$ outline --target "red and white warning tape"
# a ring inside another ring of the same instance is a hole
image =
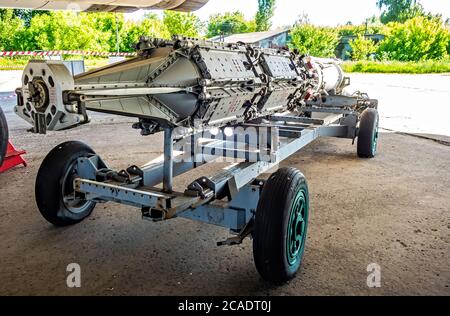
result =
[[[121,52],[95,52],[91,51],[71,50],[57,50],[53,51],[0,51],[0,57],[26,56],[49,56],[72,55],[95,56],[103,56],[107,57],[112,56],[126,57],[131,56],[135,56],[135,53]]]

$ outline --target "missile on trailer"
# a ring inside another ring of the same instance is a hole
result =
[[[89,122],[88,111],[109,113],[138,118],[135,128],[140,128],[145,135],[161,131],[164,127],[207,128],[240,124],[277,113],[289,111],[300,111],[308,101],[320,99],[322,95],[340,95],[349,83],[337,60],[305,57],[286,50],[264,49],[241,43],[229,44],[179,37],[175,37],[171,40],[165,40],[142,37],[137,46],[137,57],[101,68],[73,77],[61,62],[49,61],[33,61],[28,64],[22,78],[22,88],[18,90],[18,104],[15,109],[17,114],[34,126],[34,131],[42,133],[70,128]]]

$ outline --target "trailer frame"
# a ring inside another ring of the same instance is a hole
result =
[[[160,221],[179,217],[227,228],[238,236],[219,243],[219,245],[241,244],[243,239],[251,234],[252,226],[264,181],[257,179],[320,137],[335,137],[355,140],[358,135],[358,125],[360,113],[345,106],[315,106],[310,104],[303,113],[312,113],[311,117],[296,115],[292,113],[277,114],[255,122],[239,125],[267,131],[267,137],[265,144],[258,144],[260,150],[269,154],[271,161],[261,161],[259,155],[256,163],[245,160],[252,154],[249,150],[239,152],[236,148],[236,138],[230,144],[228,140],[219,141],[212,139],[208,145],[193,144],[195,155],[204,153],[205,148],[210,149],[215,160],[227,156],[235,159],[239,156],[244,159],[211,177],[201,177],[193,182],[184,192],[173,192],[174,178],[207,163],[196,161],[190,152],[190,160],[182,154],[182,160],[175,161],[174,148],[178,147],[182,140],[186,146],[186,138],[175,141],[172,128],[165,128],[164,133],[164,161],[143,167],[132,166],[126,170],[115,172],[108,168],[105,162],[97,155],[79,158],[77,162],[78,177],[74,180],[74,194],[96,203],[115,202],[141,208],[143,218],[154,221]],[[195,133],[189,136],[190,140],[196,140],[199,133]],[[155,187],[162,183],[162,188]]]

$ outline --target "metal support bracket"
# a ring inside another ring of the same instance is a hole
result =
[[[217,246],[233,246],[242,244],[244,240],[252,234],[254,229],[254,219],[252,218],[246,225],[243,229],[239,234],[238,236],[233,237],[226,239],[228,240],[222,241],[217,243]]]

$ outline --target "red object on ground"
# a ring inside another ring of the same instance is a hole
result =
[[[27,153],[26,152],[26,151],[21,150],[17,150],[12,144],[9,140],[7,150],[3,163],[0,167],[0,173],[4,172],[14,167],[19,165],[23,165],[24,167],[28,166],[26,160],[21,156]]]

